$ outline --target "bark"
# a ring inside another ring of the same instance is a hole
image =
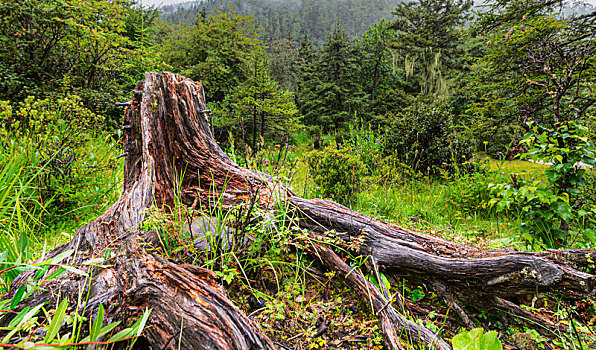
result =
[[[257,325],[228,300],[211,271],[184,264],[177,264],[145,250],[139,227],[145,215],[145,210],[153,205],[163,208],[173,207],[177,195],[188,205],[197,208],[201,202],[208,206],[227,183],[231,187],[223,197],[224,206],[232,206],[245,200],[269,181],[262,174],[252,173],[249,180],[245,171],[235,166],[217,145],[211,136],[208,122],[203,112],[206,108],[202,85],[169,73],[147,73],[144,83],[138,83],[130,105],[126,109],[123,129],[126,157],[124,171],[124,190],[118,201],[96,220],[80,228],[71,242],[52,251],[46,259],[73,248],[77,253],[67,263],[76,265],[90,258],[104,256],[108,248],[114,257],[107,261],[108,268],[95,268],[90,282],[78,275],[69,274],[44,286],[47,291],[41,291],[24,302],[34,305],[47,301],[52,304],[59,294],[72,300],[89,286],[89,299],[86,310],[94,314],[101,303],[107,308],[108,321],[130,321],[138,318],[145,308],[151,308],[152,312],[144,336],[144,343],[155,349],[276,349]],[[260,198],[264,206],[271,193],[262,188]],[[23,274],[16,281],[26,281],[31,275]]]
[[[369,217],[327,200],[299,198],[288,188],[265,174],[241,168],[228,158],[212,137],[205,113],[206,109],[202,85],[172,73],[146,73],[144,84],[139,82],[125,114],[124,137],[126,155],[123,195],[107,212],[94,221],[80,228],[72,242],[53,251],[50,257],[72,248],[78,252],[69,263],[78,263],[95,256],[104,256],[108,248],[113,252],[109,267],[95,268],[90,282],[70,274],[45,286],[46,290],[36,294],[31,304],[55,300],[57,290],[72,297],[90,285],[89,310],[94,313],[99,304],[110,305],[106,313],[114,320],[136,318],[145,307],[153,308],[144,340],[154,349],[273,349],[274,345],[261,331],[258,326],[244,315],[226,298],[223,289],[216,284],[211,272],[194,266],[176,263],[148,251],[142,243],[144,232],[139,229],[148,207],[155,206],[167,211],[179,202],[197,211],[217,205],[226,210],[255,201],[263,209],[273,211],[276,200],[289,204],[301,227],[312,234],[314,242],[323,242],[322,238],[335,235],[347,243],[362,242],[352,253],[367,256],[374,266],[388,273],[413,274],[434,284],[438,293],[455,306],[466,323],[473,324],[456,301],[471,306],[494,305],[521,313],[509,299],[539,292],[562,291],[576,297],[593,297],[595,293],[594,276],[578,270],[594,262],[595,251],[573,250],[547,251],[539,253],[490,251],[407,230]],[[412,323],[391,305],[392,299],[366,280],[360,271],[355,272],[325,244],[314,244],[312,253],[330,269],[335,271],[369,303],[379,318],[387,346],[392,349],[400,349],[405,338],[444,349],[451,347],[429,330]],[[25,274],[18,278],[24,282],[29,276]]]
[[[319,199],[307,200],[293,196],[289,200],[302,216],[301,225],[322,236],[333,229],[345,241],[352,241],[361,235],[365,235],[365,244],[360,247],[360,254],[373,256],[382,267],[395,271],[406,271],[439,279],[447,282],[453,288],[459,287],[488,295],[492,294],[506,297],[533,294],[539,291],[552,291],[556,290],[572,292],[579,296],[593,296],[595,292],[595,280],[593,275],[578,270],[568,265],[583,255],[587,262],[579,265],[588,266],[586,254],[592,256],[594,251],[575,250],[569,251],[561,250],[535,253],[523,252],[486,251],[472,246],[451,242],[440,238],[406,230],[395,225],[378,221],[333,202]]]

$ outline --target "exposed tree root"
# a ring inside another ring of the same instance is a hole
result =
[[[449,291],[447,286],[441,282],[436,280],[432,282],[439,295],[441,295],[449,306],[453,310],[459,315],[464,325],[470,329],[476,328],[476,324],[474,324],[468,315],[461,307],[456,301],[452,294]]]
[[[370,303],[373,310],[379,319],[384,336],[385,342],[390,349],[402,349],[400,339],[400,335],[405,335],[404,338],[417,343],[422,342],[440,349],[449,350],[450,346],[429,329],[412,322],[401,315],[388,303],[389,299],[384,296],[375,285],[369,282],[364,276],[359,269],[350,268],[343,260],[328,247],[321,245],[315,247],[315,254],[331,269],[338,272],[341,277],[345,279],[346,285],[355,290],[366,302]]]
[[[70,248],[77,251],[69,263],[79,263],[91,257],[103,256],[108,248],[113,252],[109,267],[96,268],[89,283],[71,273],[51,283],[29,300],[30,304],[55,300],[57,291],[73,297],[88,284],[91,288],[88,311],[94,313],[99,304],[111,305],[106,314],[113,320],[134,318],[145,306],[153,309],[145,339],[153,348],[166,349],[271,349],[276,348],[254,322],[241,313],[225,296],[221,288],[216,285],[209,271],[167,260],[146,251],[138,243],[139,227],[145,216],[145,210],[153,205],[167,211],[178,201],[195,211],[216,205],[225,210],[242,205],[251,205],[251,198],[258,198],[256,205],[271,212],[276,201],[285,201],[293,210],[301,227],[312,234],[314,243],[334,235],[349,245],[357,245],[352,253],[373,259],[375,273],[410,273],[434,283],[436,290],[470,327],[474,325],[450,292],[468,291],[480,301],[495,301],[496,305],[513,314],[529,318],[529,313],[504,298],[556,291],[591,297],[595,296],[596,284],[594,276],[578,270],[592,264],[596,255],[594,251],[568,250],[533,253],[490,251],[407,230],[369,217],[327,200],[299,198],[288,188],[265,174],[241,168],[227,157],[212,137],[205,113],[206,108],[202,86],[178,75],[147,73],[144,82],[139,84],[126,110],[124,130],[125,160],[124,190],[119,200],[97,220],[80,228],[72,242],[53,251],[51,257]],[[451,349],[448,344],[431,331],[408,320],[387,303],[390,297],[365,279],[360,271],[353,270],[326,245],[315,243],[313,249],[327,267],[339,273],[351,287],[370,302],[379,319],[387,347],[399,350],[404,341],[423,342],[441,349]],[[25,281],[32,275],[24,273],[18,280]],[[538,323],[546,324],[546,320],[534,319]]]

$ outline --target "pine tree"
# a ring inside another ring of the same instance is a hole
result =
[[[305,111],[304,107],[310,96],[309,92],[319,84],[316,72],[316,63],[318,60],[319,53],[315,49],[307,35],[300,44],[298,51],[298,58],[296,64],[291,68],[296,78],[297,82],[294,88],[296,104],[301,114],[304,115]]]
[[[424,95],[444,95],[449,91],[448,79],[451,72],[459,68],[459,58],[463,52],[461,46],[461,35],[458,30],[468,18],[468,11],[473,3],[469,0],[419,0],[415,2],[404,2],[399,4],[393,13],[397,18],[391,23],[390,28],[396,31],[397,39],[394,46],[403,54],[406,77],[415,76],[420,86],[420,93]]]
[[[252,54],[251,61],[246,64],[245,69],[246,80],[239,84],[235,91],[226,98],[227,112],[227,117],[223,124],[228,126],[239,127],[244,145],[250,143],[253,152],[258,152],[261,146],[259,140],[272,140],[276,138],[281,142],[287,142],[293,132],[299,127],[298,112],[291,93],[287,90],[281,89],[276,81],[271,78],[268,72],[269,63],[264,50]]]
[[[353,116],[362,112],[366,95],[363,91],[359,81],[360,65],[360,53],[338,23],[331,35],[327,39],[316,64],[316,68],[308,78],[301,99],[301,110],[304,116],[305,124],[321,126],[323,132],[340,131],[347,126]]]

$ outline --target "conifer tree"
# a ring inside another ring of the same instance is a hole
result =
[[[449,88],[448,83],[449,73],[459,68],[459,58],[463,51],[461,47],[461,35],[457,28],[462,26],[468,18],[468,11],[473,3],[469,0],[419,0],[415,2],[404,2],[399,4],[393,13],[396,17],[389,27],[396,31],[397,39],[394,46],[403,55],[406,77],[415,76],[420,88],[420,93],[424,95],[443,95],[447,93]]]
[[[294,131],[299,127],[298,112],[291,93],[287,90],[281,89],[276,81],[271,78],[268,72],[269,63],[263,49],[253,53],[251,59],[244,67],[246,79],[237,86],[233,93],[228,96],[224,102],[226,107],[223,119],[219,126],[239,127],[244,145],[250,144],[253,152],[258,152],[261,145],[259,140],[271,140],[276,139],[281,142],[287,142]]]
[[[339,131],[346,127],[354,115],[362,112],[366,95],[363,91],[360,81],[360,53],[357,48],[338,24],[325,43],[316,66],[315,74],[309,77],[310,81],[306,83],[301,106],[305,123],[309,125],[317,125],[322,127],[323,132]]]

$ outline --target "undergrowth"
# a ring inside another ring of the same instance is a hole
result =
[[[325,348],[382,349],[383,342],[377,319],[367,302],[360,299],[319,263],[309,248],[312,238],[300,230],[286,204],[277,202],[273,211],[260,210],[258,197],[228,210],[222,206],[224,189],[213,196],[196,211],[189,210],[177,196],[171,208],[148,209],[142,229],[154,235],[154,244],[145,248],[171,259],[212,269],[235,303],[256,320],[280,348],[316,349]],[[0,243],[3,284],[5,297],[16,275],[29,269],[39,270],[38,278],[14,290],[4,306],[8,315],[18,315],[5,331],[14,333],[7,340],[24,347],[46,341],[69,346],[85,341],[107,342],[134,338],[142,328],[142,323],[149,310],[119,338],[114,334],[100,338],[99,334],[115,326],[98,323],[85,314],[85,294],[76,300],[22,310],[18,306],[36,287],[58,276],[44,274],[48,266],[59,266],[58,271],[77,273],[87,279],[93,265],[108,263],[99,259],[84,266],[74,267],[54,259],[33,263],[33,259],[41,256],[58,242],[69,239],[75,228],[101,212],[117,198],[122,175],[113,159],[120,147],[93,137],[85,143],[90,154],[98,155],[96,169],[85,174],[87,181],[76,184],[77,201],[83,202],[61,215],[40,192],[36,174],[47,174],[47,163],[31,162],[31,144],[13,144],[3,150],[4,158],[0,173],[2,238]],[[516,161],[499,161],[478,158],[433,176],[424,176],[394,156],[383,156],[379,154],[361,160],[361,173],[357,177],[347,177],[344,184],[349,200],[344,200],[352,209],[407,228],[452,240],[491,249],[533,249],[519,232],[521,221],[515,211],[497,212],[489,203],[491,196],[489,184],[508,180],[513,176],[543,178],[547,166]],[[547,337],[521,325],[503,324],[498,310],[466,310],[476,324],[498,330],[500,338],[510,344],[532,344],[549,348],[577,349],[593,341],[590,328],[596,320],[594,300],[580,300],[565,308],[560,296],[540,294],[533,300],[521,300],[521,306],[555,321],[575,326],[575,334],[557,334]],[[456,315],[428,284],[412,275],[388,278],[382,274],[380,283],[339,241],[330,241],[356,269],[360,269],[369,281],[403,297],[406,318],[440,333],[445,339],[467,334]],[[277,180],[289,184],[298,195],[308,198],[336,196],[320,190],[325,172],[317,174],[302,157],[310,151],[306,145],[285,145],[264,147],[256,155],[229,153],[233,160],[251,169],[271,174]],[[381,152],[383,148],[370,130],[346,149]],[[70,318],[71,334],[52,334],[56,320]],[[416,342],[404,335],[404,347],[415,350]],[[45,338],[35,338],[30,332],[41,327]],[[59,214],[52,226],[48,213]],[[327,147],[338,148],[330,140]],[[178,174],[178,184],[185,174]]]

